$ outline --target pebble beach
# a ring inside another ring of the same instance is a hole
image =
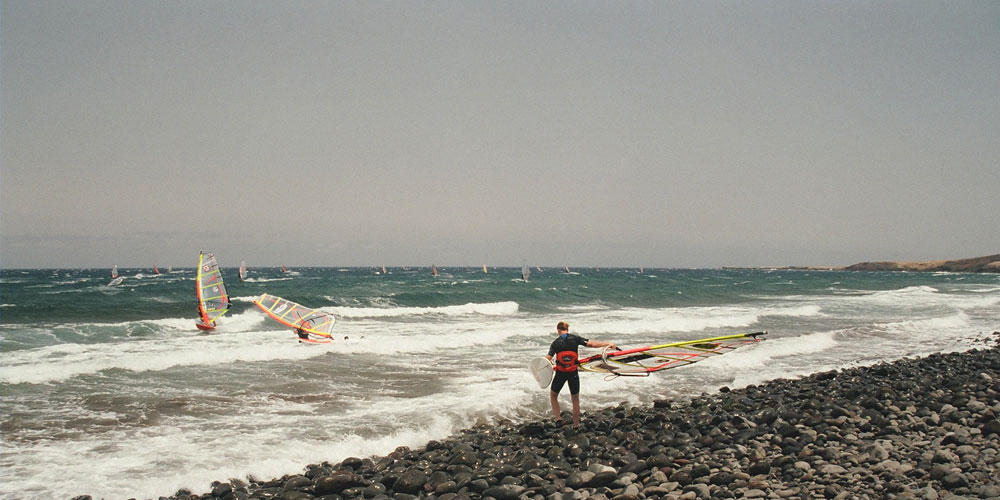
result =
[[[710,499],[714,498],[925,499],[1000,498],[1000,331],[975,339],[982,347],[964,352],[942,354],[820,373],[797,379],[780,379],[735,390],[725,388],[684,401],[658,401],[647,407],[621,405],[584,413],[580,429],[573,429],[565,412],[563,421],[503,421],[479,425],[417,449],[401,447],[384,456],[347,458],[339,463],[310,464],[299,473],[271,479],[252,478],[219,480],[207,492],[177,491],[159,499],[408,500],[423,498],[442,500],[575,500]],[[73,500],[91,500],[87,494]]]

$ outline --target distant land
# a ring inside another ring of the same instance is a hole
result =
[[[824,270],[871,271],[936,272],[996,273],[1000,273],[1000,254],[987,256],[952,260],[918,261],[894,261],[864,262],[846,266],[793,266],[771,267],[755,267],[757,269]]]

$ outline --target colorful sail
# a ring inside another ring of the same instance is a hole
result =
[[[264,293],[253,303],[275,320],[282,324],[308,335],[307,340],[326,342],[331,340],[331,332],[336,320],[333,315],[316,310],[282,298]]]
[[[240,281],[246,281],[248,275],[245,261],[241,261],[241,264],[239,270],[239,277]]]
[[[231,305],[222,277],[221,272],[212,253],[200,253],[196,282],[197,293],[201,322],[195,325],[202,329],[209,329],[214,328],[216,320],[228,311]]]
[[[159,275],[161,274],[157,266],[154,264],[153,268],[154,272],[154,274]]]
[[[113,279],[119,277],[118,268],[116,264],[114,265],[113,266],[111,272],[111,276]]]
[[[432,276],[438,276],[439,273],[437,268],[436,265],[432,265],[432,269],[431,272]]]
[[[764,340],[761,336],[766,335],[766,331],[678,342],[610,352],[606,351],[600,354],[580,359],[580,370],[626,376],[646,376],[657,371],[689,365],[708,358],[726,353],[743,346],[757,343]]]

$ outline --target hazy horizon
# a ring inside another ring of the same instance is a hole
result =
[[[726,266],[843,266],[865,261],[958,259],[996,254],[1000,242],[1000,2],[576,2],[439,3],[345,2],[103,1],[40,0],[0,2],[0,266],[7,268],[195,267],[199,250],[212,251],[227,268],[244,260],[256,267],[484,266],[716,268]]]

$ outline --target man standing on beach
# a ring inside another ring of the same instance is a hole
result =
[[[617,350],[617,346],[611,342],[592,341],[569,333],[569,324],[561,321],[557,325],[558,336],[552,343],[548,354],[546,358],[552,361],[555,355],[555,373],[551,383],[550,402],[557,422],[561,419],[560,407],[558,401],[558,395],[564,384],[568,383],[571,395],[572,403],[573,426],[578,429],[580,417],[578,358],[578,346],[597,347],[610,347]]]

